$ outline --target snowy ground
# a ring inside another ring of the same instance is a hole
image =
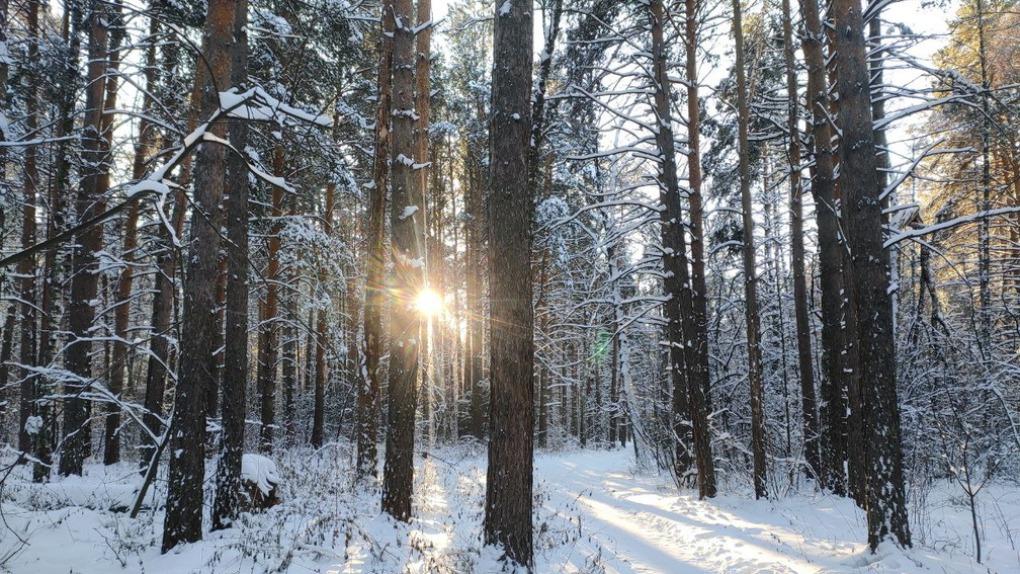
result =
[[[205,540],[160,556],[161,510],[147,509],[136,521],[116,510],[130,505],[139,479],[132,466],[90,466],[86,477],[41,486],[28,483],[16,473],[6,481],[1,495],[4,527],[0,533],[0,570],[37,574],[140,572],[166,574],[200,572],[322,572],[327,573],[500,572],[499,554],[480,543],[485,470],[483,453],[466,448],[443,448],[417,465],[416,518],[410,525],[395,524],[378,514],[378,491],[354,490],[349,472],[351,456],[348,448],[334,445],[319,453],[293,452],[280,462],[285,502],[261,515],[245,515],[236,528],[207,535]],[[923,513],[914,508],[916,548],[906,552],[885,547],[875,556],[865,550],[863,514],[844,498],[801,493],[774,501],[755,501],[748,496],[728,495],[707,502],[677,491],[662,477],[635,472],[630,451],[539,454],[536,463],[536,568],[537,572],[636,573],[770,573],[859,572],[892,573],[1020,573],[1020,489],[996,485],[981,493],[984,564],[975,563],[968,510],[950,485],[937,486],[927,495]]]

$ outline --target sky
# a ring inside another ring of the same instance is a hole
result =
[[[944,8],[924,8],[921,0],[898,0],[886,7],[883,12],[883,20],[890,24],[904,24],[917,34],[931,37],[908,50],[913,56],[923,61],[929,61],[932,55],[944,44],[949,21],[955,14],[960,0],[949,0]],[[894,156],[893,163],[906,163],[912,147],[906,142],[911,128],[922,121],[923,117],[913,117],[893,125],[887,135]],[[888,69],[885,74],[886,83],[899,86],[923,86],[928,80],[915,70],[901,69]],[[438,22],[446,16],[450,5],[457,0],[432,0],[433,20]],[[536,6],[535,52],[537,56],[542,44],[542,14]],[[764,2],[769,3],[778,0],[754,0],[745,3],[747,12],[751,13],[761,10]],[[887,104],[888,112],[918,102],[894,102]],[[438,35],[437,48],[442,49],[442,34]],[[773,4],[769,4],[771,10],[778,7]],[[729,48],[721,43],[719,48]],[[797,0],[793,0],[795,11]]]

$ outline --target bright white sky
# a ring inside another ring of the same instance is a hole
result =
[[[900,0],[885,8],[883,18],[886,22],[906,25],[916,34],[931,37],[910,50],[913,55],[923,61],[928,61],[933,53],[945,43],[945,35],[948,31],[947,22],[954,17],[960,0],[949,0],[948,6],[942,9],[922,7],[921,0]],[[921,118],[917,117],[895,125],[889,130],[888,138],[895,155],[907,156],[910,152],[910,144],[900,143],[907,138],[910,126],[917,125]],[[886,83],[899,86],[923,86],[928,80],[914,70],[892,69],[885,72]],[[433,18],[437,22],[446,17],[449,5],[457,0],[432,0]],[[536,6],[535,18],[536,24],[535,37],[536,55],[541,48],[542,40],[542,14]],[[763,4],[761,0],[744,1],[748,11],[752,13],[761,9]],[[917,102],[901,103],[892,102],[887,105],[888,111]],[[904,158],[893,158],[893,164],[900,163]],[[436,47],[442,49],[441,34]],[[763,0],[769,4],[774,0]]]

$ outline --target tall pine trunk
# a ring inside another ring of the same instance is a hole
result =
[[[502,546],[508,558],[514,562],[531,567],[533,563],[532,527],[533,453],[533,366],[534,356],[531,261],[533,205],[529,166],[530,141],[532,126],[532,74],[533,16],[531,0],[496,0],[494,14],[493,68],[489,135],[490,139],[489,264],[490,300],[490,392],[489,441],[484,528],[485,543]]]
[[[484,211],[485,197],[485,188],[476,158],[469,154],[467,160],[470,164],[468,169],[471,174],[465,190],[468,216],[467,221],[467,249],[466,288],[468,323],[468,355],[465,368],[467,375],[466,385],[469,395],[469,425],[472,436],[479,440],[484,439],[483,388],[484,375],[483,368],[484,335],[485,323],[483,298],[484,292],[483,263],[484,227],[486,219]]]
[[[124,265],[117,280],[115,292],[114,327],[114,338],[111,361],[110,388],[111,393],[118,395],[123,393],[130,349],[127,341],[130,316],[135,258],[138,241],[137,226],[139,217],[140,203],[136,200],[131,202],[123,226],[122,251],[121,255]],[[155,130],[148,118],[152,112],[154,104],[152,93],[155,87],[156,61],[156,37],[159,32],[159,20],[151,16],[145,56],[144,91],[138,137],[134,147],[134,156],[132,164],[132,180],[137,181],[144,176],[146,163],[155,139]],[[115,403],[109,403],[106,421],[104,464],[114,464],[120,461],[120,444],[118,431],[121,419],[120,406]],[[110,82],[117,81],[111,77]]]
[[[227,277],[226,298],[224,315],[225,329],[221,411],[222,439],[219,459],[216,471],[216,493],[212,515],[212,529],[227,528],[239,514],[242,501],[241,468],[245,432],[246,394],[248,377],[249,245],[249,205],[248,170],[244,156],[233,152],[227,159],[227,181],[232,183],[225,197]],[[230,78],[232,86],[240,90],[247,81],[248,39],[246,34],[247,0],[239,0],[235,9],[233,27],[235,42],[232,49]],[[247,144],[247,121],[239,118],[230,120],[229,127],[230,142],[235,150],[244,150]]]
[[[195,164],[194,203],[184,288],[181,332],[188,334],[181,339],[180,366],[176,390],[169,448],[170,455],[168,491],[162,548],[164,553],[180,543],[198,541],[202,536],[203,485],[205,464],[205,388],[214,382],[209,359],[216,323],[211,312],[215,305],[215,285],[218,273],[220,204],[223,192],[225,169],[225,147],[215,143],[205,143],[199,147]],[[208,65],[207,81],[202,82],[200,120],[208,122],[220,106],[219,89],[230,84],[234,21],[237,3],[232,0],[210,0],[203,42],[203,59]],[[221,140],[226,136],[226,122],[221,119],[208,126],[210,133]]]
[[[684,232],[680,189],[677,175],[675,143],[672,130],[671,91],[668,75],[663,29],[665,15],[662,0],[652,0],[649,7],[651,25],[655,113],[658,117],[656,140],[660,161],[659,185],[660,229],[663,253],[664,291],[669,297],[664,306],[670,377],[673,388],[673,428],[676,444],[674,460],[676,479],[681,481],[689,470],[692,456],[696,469],[700,497],[715,496],[714,462],[712,458],[709,434],[706,390],[704,365],[692,345],[685,345],[684,341],[698,341],[697,328],[694,322],[694,305]]]
[[[790,208],[790,234],[796,328],[801,394],[803,439],[807,472],[816,477],[822,477],[819,446],[819,432],[814,380],[809,303],[805,266],[801,169],[801,149],[799,121],[797,74],[793,40],[793,17],[789,0],[783,0],[783,52],[786,71],[788,152]]]
[[[326,353],[328,346],[328,338],[327,323],[328,311],[324,306],[318,309],[315,331],[315,351],[314,355],[315,372],[313,396],[313,426],[311,436],[311,443],[314,448],[319,448],[323,445],[325,420],[324,419],[325,403]],[[323,227],[323,232],[327,237],[333,234],[333,223],[335,204],[336,185],[331,183],[326,186],[326,193],[324,211],[322,219]],[[319,299],[326,299],[325,294],[327,282],[327,272],[324,264],[319,270],[318,278]]]
[[[52,238],[64,229],[66,221],[66,196],[70,178],[71,160],[67,135],[74,130],[76,98],[76,89],[79,83],[78,54],[80,50],[80,32],[82,28],[82,13],[78,0],[68,4],[62,24],[62,37],[67,44],[70,55],[61,72],[63,88],[58,108],[59,121],[55,134],[58,139],[63,139],[57,144],[53,180],[49,193],[49,207],[47,215],[47,238]],[[62,276],[67,266],[57,260],[61,251],[54,247],[46,251],[43,262],[45,273],[43,282],[39,332],[37,341],[38,351],[37,365],[46,366],[50,364],[54,352],[56,327],[60,320],[55,311],[62,293]],[[46,481],[52,472],[51,462],[56,426],[53,401],[42,401],[37,405],[38,415],[43,423],[34,440],[35,456],[39,462],[34,465],[33,479],[38,482]],[[36,383],[38,393],[48,389],[51,382],[42,377]]]
[[[91,345],[86,339],[95,317],[95,300],[98,288],[98,254],[102,246],[103,227],[97,224],[76,235],[72,258],[72,275],[69,306],[69,329],[74,340],[67,347],[65,363],[68,370],[78,378],[78,382],[72,385],[65,384],[64,412],[63,447],[59,468],[60,475],[81,475],[84,460],[90,447],[89,404],[79,396],[90,387],[92,378]],[[105,98],[110,14],[107,6],[100,2],[92,2],[89,9],[88,56],[88,80],[86,92],[85,123],[82,138],[84,168],[76,199],[76,213],[79,220],[84,220],[101,211],[103,205],[102,188],[104,175],[110,168],[104,128],[110,125],[104,121],[103,110]]]
[[[432,266],[438,264],[434,257],[441,257],[441,252],[437,253],[436,244],[440,239],[433,234],[436,217],[432,207],[438,202],[432,200],[433,194],[441,190],[430,189],[429,178],[431,171],[429,130],[431,115],[431,84],[429,75],[431,68],[431,0],[417,0],[415,48],[415,102],[414,107],[417,118],[414,127],[414,160],[419,165],[414,168],[420,204],[423,211],[420,218],[421,234],[424,242],[421,248],[425,264],[425,287],[434,291],[439,278]],[[440,376],[438,358],[441,352],[439,336],[441,324],[433,321],[430,316],[420,327],[421,344],[425,357],[420,378],[424,394],[421,404],[426,422],[426,444],[433,447],[435,438],[434,392],[437,380]]]
[[[700,103],[697,54],[699,31],[698,9],[700,5],[699,0],[685,0],[684,36],[685,40],[685,62],[687,102],[688,168],[688,193],[690,209],[692,314],[694,339],[692,351],[696,362],[696,369],[691,370],[692,384],[700,385],[704,396],[705,412],[711,411],[711,383],[710,379],[707,304],[708,297],[705,268],[704,235],[704,220],[702,194],[703,181],[700,148]],[[715,496],[714,472],[713,481],[705,486],[706,496]]]
[[[421,320],[414,305],[415,298],[424,286],[424,226],[425,216],[416,171],[417,162],[414,156],[415,90],[415,68],[414,55],[415,37],[413,4],[411,0],[396,0],[393,5],[396,23],[393,42],[393,96],[391,116],[393,143],[391,154],[392,178],[392,195],[390,209],[392,266],[390,335],[389,340],[390,357],[388,383],[389,401],[382,502],[382,509],[396,519],[407,522],[411,517],[415,423],[417,404]]]
[[[864,423],[864,480],[869,544],[873,550],[890,535],[903,547],[911,544],[906,508],[899,413],[897,399],[892,297],[890,290],[890,258],[884,246],[878,158],[873,127],[868,64],[860,0],[834,0],[830,8],[834,25],[834,65],[839,71],[835,88],[841,99],[836,120],[841,132],[840,153],[840,184],[847,210],[848,234],[854,284],[852,291],[857,309],[859,380]]]
[[[359,476],[375,475],[377,464],[377,437],[378,409],[382,375],[381,364],[383,338],[382,327],[382,314],[385,303],[385,216],[389,175],[390,115],[392,92],[392,66],[395,23],[393,0],[382,0],[381,14],[382,28],[379,39],[378,97],[376,115],[373,176],[368,217],[364,325],[365,376],[358,392],[357,468]]]
[[[282,242],[284,189],[279,186],[273,186],[271,197],[271,223],[267,251],[267,268],[265,272],[266,295],[261,307],[258,343],[257,368],[257,381],[260,397],[260,438],[259,447],[262,452],[271,452],[273,444],[273,429],[275,422],[275,409],[277,364],[279,331],[277,321],[279,310],[279,291],[278,284],[280,273],[279,254]],[[283,141],[278,141],[274,150],[274,175],[279,178],[284,178],[285,156]],[[320,383],[318,374],[316,384],[316,407],[321,406],[318,400]],[[321,426],[319,432],[320,441],[317,446],[321,446]],[[324,341],[319,341],[320,347],[325,347]]]
[[[749,160],[749,132],[750,114],[746,81],[742,23],[742,13],[741,0],[733,0],[733,31],[735,42],[735,63],[737,87],[739,184],[740,189],[743,233],[742,241],[747,349],[748,359],[748,376],[750,389],[753,477],[756,498],[766,497],[766,442],[764,412],[764,388],[760,340],[760,321],[757,296],[757,268],[755,250],[753,208],[750,186],[751,180]]]
[[[800,5],[806,32],[801,37],[808,77],[806,101],[811,113],[813,164],[811,190],[814,197],[819,249],[819,262],[821,297],[822,341],[821,429],[820,452],[823,485],[837,494],[844,494],[846,489],[844,463],[846,456],[845,444],[843,440],[845,407],[842,389],[844,385],[842,354],[845,347],[842,330],[842,311],[843,289],[838,207],[835,200],[834,158],[832,147],[832,133],[828,112],[828,93],[825,56],[823,49],[824,34],[817,0],[801,0]]]
[[[31,453],[33,449],[33,440],[26,425],[30,417],[36,414],[37,376],[28,366],[36,365],[37,336],[36,281],[37,266],[35,257],[29,257],[19,262],[16,270],[19,277],[20,317],[19,362],[23,365],[21,369],[18,438],[18,449],[23,453]],[[23,180],[21,244],[26,249],[36,242],[36,204],[38,197],[38,185],[37,146],[31,145],[26,147],[23,162]],[[29,42],[28,51],[30,60],[37,61],[39,50],[39,0],[29,0],[26,16]],[[26,117],[26,128],[31,133],[37,128],[37,86],[33,75],[29,74],[27,80]]]

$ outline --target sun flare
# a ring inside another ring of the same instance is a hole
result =
[[[430,317],[435,317],[441,315],[444,309],[444,302],[439,293],[431,289],[425,288],[415,297],[415,307],[423,316]]]

